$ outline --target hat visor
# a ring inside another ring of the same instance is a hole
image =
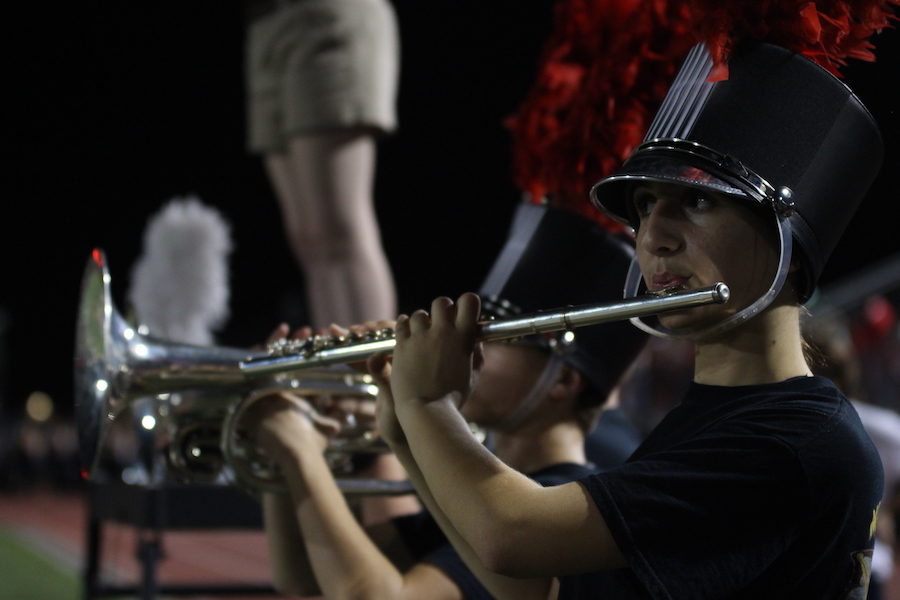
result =
[[[590,198],[593,205],[614,220],[632,226],[636,225],[635,215],[631,202],[631,194],[635,185],[643,183],[666,183],[686,186],[728,195],[747,196],[742,190],[710,172],[688,162],[671,156],[634,156],[615,174],[601,180],[593,186],[590,192]]]

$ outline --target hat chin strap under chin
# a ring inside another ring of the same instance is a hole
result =
[[[560,372],[565,363],[557,353],[551,353],[541,375],[521,402],[497,424],[496,429],[500,431],[507,431],[516,429],[533,411],[544,398],[556,382]]]
[[[792,251],[792,229],[787,217],[775,214],[780,241],[780,255],[777,271],[768,290],[753,303],[718,323],[705,328],[687,328],[676,333],[658,324],[654,326],[647,324],[638,317],[630,318],[631,324],[652,335],[663,338],[680,340],[687,339],[697,341],[709,338],[734,328],[755,316],[769,306],[783,287],[790,267]],[[624,295],[626,299],[636,297],[643,282],[636,254],[630,265],[626,280]]]

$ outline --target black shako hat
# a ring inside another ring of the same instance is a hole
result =
[[[634,252],[628,242],[611,234],[600,224],[570,210],[524,201],[516,209],[506,242],[480,289],[483,317],[500,319],[517,315],[578,305],[619,302],[622,298],[624,281]],[[648,337],[626,320],[578,328],[574,332],[574,342],[563,341],[563,333],[528,336],[527,341],[551,348],[589,380],[592,387],[602,392],[610,391],[643,347]]]
[[[804,272],[798,291],[801,303],[808,300],[834,248],[881,168],[884,144],[874,118],[851,90],[835,76],[802,55],[769,43],[747,40],[737,46],[728,61],[729,78],[721,81],[708,81],[713,62],[705,46],[700,43],[690,51],[642,142],[617,172],[593,185],[590,194],[593,204],[613,218],[636,227],[630,204],[630,188],[637,181],[673,182],[738,196],[787,215]]]

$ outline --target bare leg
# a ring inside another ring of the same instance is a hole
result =
[[[344,131],[296,137],[290,144],[287,154],[266,156],[265,163],[280,203],[289,243],[305,275],[312,325],[318,328],[334,323],[348,325],[374,319],[392,318],[396,316],[396,292],[393,278],[381,241],[373,199],[375,160],[375,140],[365,131]]]
[[[373,191],[376,152],[375,139],[366,131],[343,131],[298,137],[292,140],[286,154],[266,156],[265,164],[279,201],[290,246],[305,275],[311,322],[316,329],[335,323],[344,327],[370,320],[393,319],[397,314],[395,283],[383,248],[373,202]],[[380,522],[393,515],[408,514],[419,509],[419,504],[414,495],[394,498],[368,498],[360,503],[361,519],[364,524]],[[393,455],[380,455],[365,476],[388,480],[405,480],[405,472]]]

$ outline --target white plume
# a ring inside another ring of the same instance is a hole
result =
[[[201,345],[212,345],[215,331],[224,325],[229,315],[228,257],[232,248],[229,225],[218,211],[201,203],[197,196],[175,197],[149,220],[144,234],[142,254],[133,266],[128,299],[140,324],[147,326],[152,336],[176,342]]]

